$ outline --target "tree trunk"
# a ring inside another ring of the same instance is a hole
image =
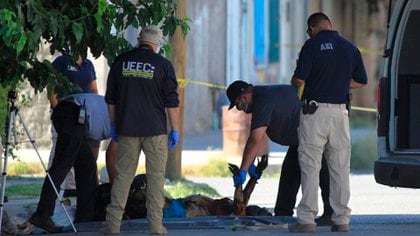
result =
[[[184,88],[180,87],[178,89],[180,104],[179,103],[180,113],[180,119],[179,142],[176,148],[169,151],[166,169],[165,177],[171,180],[180,178],[182,176],[181,167],[183,141],[184,131],[183,133],[184,109]],[[177,78],[185,78],[186,51],[186,43],[181,31],[180,27],[177,27],[175,34],[170,38],[170,43],[172,47],[172,61],[176,74]],[[180,18],[186,16],[186,0],[179,0],[178,3],[176,15]]]

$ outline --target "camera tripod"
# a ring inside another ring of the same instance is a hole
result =
[[[0,221],[3,217],[4,203],[4,199],[6,182],[7,170],[7,164],[12,137],[12,132],[13,130],[14,145],[18,144],[16,132],[16,117],[18,117],[19,121],[22,125],[24,129],[25,133],[33,147],[37,155],[46,174],[46,178],[48,178],[58,198],[68,220],[71,225],[74,232],[77,233],[76,228],[67,210],[64,205],[63,200],[54,184],[52,179],[40,155],[36,142],[32,138],[19,110],[15,105],[15,101],[17,96],[15,91],[9,91],[7,101],[7,107],[6,126],[5,128],[6,132],[5,153],[2,174],[2,182],[0,194]],[[0,224],[0,233],[1,231],[1,222]]]

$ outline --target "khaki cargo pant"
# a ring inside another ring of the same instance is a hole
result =
[[[162,225],[163,214],[162,210],[164,206],[164,179],[167,157],[167,135],[158,135],[160,136],[142,137],[136,137],[118,136],[118,158],[116,163],[116,167],[118,174],[114,180],[111,191],[111,203],[107,206],[106,213],[106,225],[105,229],[106,233],[119,233],[122,217],[127,200],[131,184],[135,175],[138,164],[140,152],[143,151],[146,157],[146,167],[147,189],[146,197],[147,217],[149,224],[149,229],[159,229]]]
[[[349,179],[350,171],[350,162],[351,148],[348,112],[343,104],[339,107],[319,107],[317,111],[311,115],[301,113],[300,118],[300,123],[298,128],[299,146],[298,150],[299,156],[299,163],[301,170],[302,199],[298,206],[297,211],[298,222],[302,224],[314,224],[314,219],[318,212],[318,197],[319,175],[323,152],[328,165],[330,176],[330,202],[333,210],[332,221],[336,224],[340,225],[349,223],[351,210],[348,206],[350,195]]]

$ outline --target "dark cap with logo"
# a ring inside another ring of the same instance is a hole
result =
[[[236,100],[248,87],[252,86],[252,85],[241,80],[236,80],[238,81],[235,81],[231,84],[229,86],[227,90],[227,95],[230,102],[229,110],[233,108],[235,106]]]

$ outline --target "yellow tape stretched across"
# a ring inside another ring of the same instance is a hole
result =
[[[227,88],[226,86],[208,83],[206,82],[197,81],[189,79],[183,78],[179,78],[177,79],[180,88],[185,88],[189,83],[208,87],[213,88],[221,89],[226,90]],[[377,110],[373,108],[368,108],[362,107],[352,106],[352,110],[364,111],[369,112],[377,112]]]
[[[351,106],[351,110],[356,110],[361,111],[372,112],[376,113],[377,111],[377,109],[371,108],[359,107],[355,106]]]
[[[200,85],[212,88],[224,89],[225,90],[228,88],[225,86],[214,84],[209,83],[205,82],[197,81],[184,78],[178,78],[177,81],[179,82],[179,86],[182,88],[184,88],[188,83]]]

